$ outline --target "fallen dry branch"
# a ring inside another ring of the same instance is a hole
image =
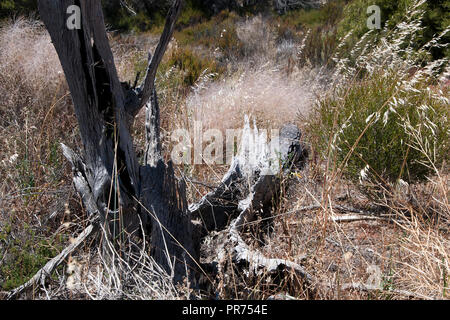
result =
[[[390,294],[394,294],[404,296],[410,298],[414,298],[424,300],[434,300],[433,298],[412,292],[404,290],[394,289],[384,290],[384,289],[377,286],[364,284],[360,283],[348,283],[343,285],[342,285],[341,289],[346,290],[356,290],[366,292],[377,292]]]
[[[342,216],[334,216],[329,218],[329,220],[337,223],[342,222],[354,222],[372,220],[379,220],[384,218],[364,215],[344,215]]]
[[[97,229],[97,224],[91,224],[82,232],[78,236],[78,237],[57,256],[52,259],[42,268],[29,280],[24,284],[17,288],[7,293],[6,299],[8,300],[17,298],[16,297],[20,294],[26,291],[31,288],[34,288],[38,285],[44,286],[47,277],[72,253]]]
[[[284,259],[268,258],[266,257],[256,249],[251,249],[245,242],[239,234],[234,228],[231,228],[230,233],[230,242],[233,243],[233,259],[236,264],[244,263],[248,265],[250,270],[251,270],[256,274],[275,274],[282,270],[290,271],[294,272],[309,284],[311,284],[315,282],[313,277],[300,265],[291,261]]]
[[[358,209],[356,208],[338,205],[335,205],[331,206],[327,206],[327,208],[337,209],[338,211],[345,212],[355,213],[368,216],[376,216],[377,214],[376,212]],[[295,210],[296,212],[309,211],[317,210],[325,208],[321,205],[309,205],[311,206],[306,206],[298,208]]]
[[[232,255],[234,262],[238,265],[243,262],[248,265],[250,269],[256,274],[267,273],[271,274],[284,270],[293,272],[305,280],[308,285],[314,283],[314,278],[308,273],[299,264],[283,259],[267,258],[256,249],[251,249],[242,238],[241,234],[245,226],[254,219],[254,211],[263,210],[261,206],[264,202],[260,200],[262,195],[266,198],[271,198],[272,194],[263,191],[272,190],[266,188],[270,180],[270,176],[260,177],[257,183],[253,186],[252,191],[248,197],[238,204],[242,211],[238,218],[230,226],[228,240],[232,247]],[[221,250],[221,255],[225,254],[225,250]]]

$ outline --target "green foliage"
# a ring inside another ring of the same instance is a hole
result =
[[[236,25],[239,20],[239,17],[236,13],[226,10],[213,17],[209,20],[186,28],[178,32],[176,32],[175,37],[182,46],[193,45],[201,45],[213,50],[219,48],[226,59],[234,57],[238,57],[244,55],[244,45],[237,35]]]
[[[168,1],[158,1],[144,0],[140,1],[134,0],[126,1],[128,8],[122,5],[119,0],[102,0],[103,11],[105,16],[106,23],[114,29],[122,31],[144,31],[163,23],[163,16],[168,7]],[[131,13],[130,8],[135,14]]]
[[[35,185],[35,180],[31,163],[32,162],[28,159],[26,158],[20,161],[19,161],[16,167],[19,173],[18,182],[21,187],[26,190],[33,188]]]
[[[184,47],[173,50],[168,60],[163,63],[160,68],[160,71],[164,72],[174,67],[180,71],[181,82],[185,87],[189,87],[195,84],[201,75],[205,70],[209,73],[220,73],[224,71],[219,68],[214,60],[200,56],[188,48],[184,48]]]
[[[237,31],[235,25],[231,24],[225,24],[223,29],[219,36],[218,41],[218,46],[219,48],[226,58],[238,57],[242,57],[246,54],[245,45],[238,36]]]
[[[450,1],[432,0],[428,0],[426,4],[427,8],[423,19],[423,23],[426,27],[423,35],[422,42],[423,43],[432,39],[435,34],[441,34],[444,30],[450,26]],[[445,57],[450,58],[450,48],[448,47],[442,49],[432,48],[431,52],[434,59]],[[446,34],[443,40],[443,43],[450,43],[450,32]]]
[[[181,14],[177,22],[178,28],[182,28],[197,24],[201,22],[205,19],[205,12],[200,9],[191,3],[188,2],[181,13]]]
[[[29,13],[37,10],[37,2],[34,0],[0,0],[0,19],[5,17],[12,16],[19,14],[27,14]]]
[[[219,38],[222,31],[225,28],[235,24],[238,20],[239,16],[236,14],[227,10],[226,10],[208,20],[203,21],[199,23],[186,28],[178,32],[176,32],[175,36],[180,43],[184,45],[196,43],[209,47],[213,45],[215,41]]]
[[[163,28],[165,21],[165,17],[170,6],[171,1],[165,0],[161,1],[141,0],[133,0],[127,1],[129,8],[122,6],[118,0],[102,0],[106,22],[115,29],[122,31],[132,31],[136,32],[154,30],[159,30]],[[199,23],[206,16],[205,12],[202,8],[199,1],[195,0],[186,1],[182,12],[177,24],[178,28],[183,28],[193,24]],[[134,10],[134,15],[129,9]]]
[[[382,27],[393,16],[392,24],[396,24],[396,19],[393,15],[401,17],[400,11],[405,10],[407,6],[411,4],[414,0],[401,0],[397,1],[383,0],[354,0],[345,6],[344,11],[344,17],[339,24],[339,36],[344,37],[348,32],[353,31],[353,37],[356,39],[360,37],[368,31],[367,24],[367,20],[370,15],[366,13],[369,6],[376,5],[380,7],[381,11],[381,23]]]
[[[25,224],[20,236],[16,234],[13,236],[14,229],[11,222],[6,224],[2,229],[0,233],[0,253],[2,256],[3,262],[0,267],[0,287],[4,290],[10,290],[19,286],[27,281],[52,258],[58,254],[62,249],[63,238],[61,236],[56,238],[40,238],[32,228]]]
[[[312,28],[326,25],[331,26],[335,24],[341,17],[344,5],[346,1],[344,0],[328,1],[324,6],[316,9],[300,9],[288,11],[286,14],[279,16],[278,22],[289,26],[297,29],[302,28]]]
[[[346,0],[329,1],[322,7],[315,9],[299,9],[290,11],[283,15],[277,17],[275,22],[277,27],[276,30],[277,41],[280,42],[286,40],[300,41],[308,33],[305,44],[304,53],[304,59],[313,65],[322,65],[328,63],[337,45],[337,30],[336,25],[342,18],[344,8]]]
[[[395,74],[386,74],[378,73],[358,83],[337,90],[334,96],[330,96],[319,100],[309,123],[309,128],[312,137],[318,137],[312,143],[324,157],[331,156],[336,159],[338,165],[343,165],[346,177],[359,182],[361,171],[369,164],[370,172],[378,182],[395,182],[399,179],[409,182],[421,181],[431,173],[430,160],[439,165],[449,157],[449,146],[448,101],[438,98],[427,88],[430,84],[423,80],[414,85],[413,90],[398,90],[400,78]],[[428,146],[432,159],[427,158],[426,154],[417,148],[418,140],[412,134],[413,129],[419,135],[422,143]]]
[[[350,2],[344,7],[343,18],[338,24],[338,37],[343,38],[352,31],[351,36],[346,40],[350,48],[369,30],[367,27],[367,20],[369,16],[367,13],[367,8],[372,5],[376,5],[380,7],[381,11],[381,29],[385,28],[391,30],[404,20],[407,9],[411,7],[417,0],[401,0],[397,1],[385,0],[355,0]],[[450,1],[445,1],[433,0],[431,1],[426,1],[421,7],[425,12],[422,23],[425,28],[422,34],[413,45],[418,48],[433,38],[433,36],[441,32],[450,25]],[[445,54],[449,58],[449,49],[435,48],[431,51],[434,59],[442,58]],[[370,36],[370,41],[377,42],[377,31]],[[444,39],[448,43],[450,39],[450,33]]]
[[[336,33],[332,31],[325,30],[321,27],[318,27],[311,30],[306,39],[305,44],[303,51],[304,60],[312,65],[321,66],[328,64],[335,51],[338,44]]]

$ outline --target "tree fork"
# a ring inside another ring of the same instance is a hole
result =
[[[156,72],[172,36],[176,21],[181,11],[182,1],[176,0],[169,12],[164,30],[154,55],[150,60],[145,80],[142,88],[124,89],[118,77],[107,35],[100,0],[95,0],[38,0],[39,11],[57,52],[69,86],[84,148],[82,156],[78,156],[66,147],[65,154],[72,163],[74,171],[74,183],[90,214],[98,214],[101,222],[114,240],[124,232],[134,235],[141,229],[139,224],[142,220],[151,232],[152,254],[157,262],[164,267],[169,274],[173,272],[175,281],[180,281],[186,272],[185,262],[188,266],[195,266],[194,260],[198,259],[193,243],[190,213],[187,208],[185,192],[183,184],[177,180],[171,162],[165,164],[160,156],[159,111],[154,84]],[[140,109],[146,106],[147,120],[146,128],[147,134],[146,162],[143,167],[138,164],[132,138],[129,130],[130,124]],[[67,8],[73,4],[81,8],[81,29],[69,30],[66,26]]]

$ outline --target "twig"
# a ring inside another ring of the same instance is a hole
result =
[[[340,211],[347,212],[356,213],[369,216],[373,216],[377,215],[377,213],[372,211],[365,211],[360,209],[338,205],[334,205],[330,207],[333,209],[336,209]],[[301,207],[296,209],[295,212],[308,211],[321,209],[323,207],[320,205],[309,205],[311,206],[307,206]]]
[[[378,220],[383,218],[370,216],[364,215],[345,215],[343,216],[336,216],[330,217],[330,219],[328,220],[335,222],[352,222],[368,220]]]
[[[434,300],[433,298],[419,294],[404,290],[394,289],[384,290],[384,289],[377,286],[363,284],[361,283],[349,283],[342,285],[341,289],[346,290],[350,290],[350,289],[367,292],[376,291],[384,292],[388,293],[401,295],[403,296],[412,297],[425,300]]]

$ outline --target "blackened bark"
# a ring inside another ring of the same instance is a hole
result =
[[[143,88],[134,97],[139,99],[129,99],[129,92],[125,92],[117,74],[105,27],[100,0],[39,0],[38,4],[41,17],[47,28],[59,57],[70,89],[79,126],[84,149],[80,157],[65,146],[63,151],[73,166],[75,187],[81,195],[90,215],[98,215],[110,238],[115,240],[119,237],[137,234],[140,230],[140,220],[151,232],[152,254],[156,262],[165,267],[166,271],[173,274],[175,282],[181,280],[186,274],[186,266],[194,266],[197,259],[193,246],[190,213],[187,208],[184,185],[177,180],[171,163],[166,164],[162,161],[159,132],[159,112],[154,85],[156,71],[173,33],[176,20],[180,14],[182,1],[175,1],[167,19],[166,26],[154,56],[149,63],[149,67]],[[146,162],[144,166],[139,166],[129,129],[130,121],[142,106],[146,106],[147,116],[147,147]],[[81,17],[82,25],[80,30],[69,30],[66,26],[67,8],[72,5],[78,5],[81,9]]]

